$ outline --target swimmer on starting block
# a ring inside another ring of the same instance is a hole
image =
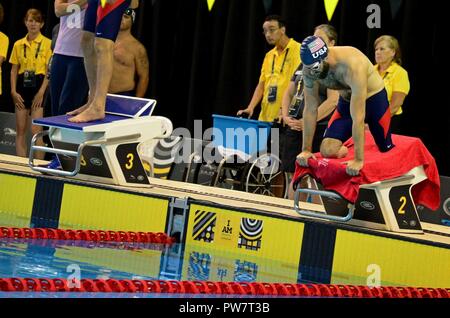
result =
[[[68,113],[68,115],[75,115],[68,120],[77,123],[92,121],[105,118],[105,108],[106,98],[113,70],[113,47],[119,31],[124,12],[129,8],[136,9],[139,4],[139,0],[88,0],[88,7],[86,11],[82,41],[82,46],[85,59],[85,66],[88,79],[90,92],[87,104],[73,111]]]
[[[320,148],[321,156],[328,158],[344,158],[349,151],[342,143],[353,136],[355,148],[354,159],[347,162],[346,173],[351,176],[356,176],[363,167],[364,162],[365,122],[367,122],[371,133],[380,151],[384,152],[389,151],[393,146],[390,130],[390,117],[389,103],[383,81],[371,62],[362,52],[353,47],[328,47],[320,37],[314,36],[308,36],[301,45],[301,59],[304,65],[303,71],[305,87],[305,106],[303,116],[304,123],[302,152],[298,155],[297,160],[301,166],[307,167],[309,158],[316,158],[312,153],[312,143],[317,120],[317,110],[320,99],[318,93],[319,83],[330,89],[339,90],[340,96],[337,108],[330,120]]]

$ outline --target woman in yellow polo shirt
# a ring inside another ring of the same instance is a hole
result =
[[[398,133],[399,127],[399,115],[402,114],[402,106],[407,95],[408,95],[410,88],[410,84],[407,71],[401,66],[401,51],[398,41],[395,37],[388,35],[384,35],[375,40],[374,44],[375,50],[375,57],[376,63],[375,68],[380,74],[384,81],[388,96],[392,118],[391,121],[391,132]]]
[[[3,63],[6,59],[9,45],[9,39],[4,33],[0,32],[0,95],[2,95],[2,72],[1,67]],[[0,25],[3,21],[4,15],[4,10],[2,5],[0,3]]]
[[[29,33],[23,38],[15,42],[10,59],[12,65],[11,72],[11,94],[15,106],[16,122],[16,155],[24,157],[27,157],[26,132],[30,124],[30,120],[43,117],[43,98],[48,85],[48,79],[46,78],[48,62],[51,56],[51,40],[41,34],[41,30],[44,24],[43,15],[38,9],[29,9],[26,14],[24,21]],[[33,135],[41,131],[42,127],[32,125],[31,130]],[[43,154],[37,154],[36,158],[43,158]],[[37,145],[43,145],[42,140],[38,140]]]

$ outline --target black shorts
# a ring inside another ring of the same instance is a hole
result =
[[[280,158],[282,162],[283,167],[283,171],[290,173],[295,172],[295,167],[296,157],[301,153],[302,149],[302,142],[303,132],[286,128],[280,137],[284,139],[281,141],[280,154]],[[320,152],[320,147],[326,128],[327,121],[323,121],[318,123],[317,123],[313,141],[312,152]]]
[[[17,83],[16,88],[17,93],[21,95],[24,101],[25,108],[27,109],[31,109],[32,103],[35,96],[38,92],[41,87],[43,82],[45,78],[45,75],[40,74],[36,76],[36,85],[33,87],[24,87],[23,84],[24,80],[24,76],[23,74],[19,74],[17,79]]]
[[[302,147],[302,131],[293,130],[287,127],[280,136],[281,140],[280,154],[280,158],[282,163],[282,167],[284,172],[293,173],[295,170],[295,164],[296,158],[301,151]]]

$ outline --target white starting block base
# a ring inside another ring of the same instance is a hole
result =
[[[356,225],[395,232],[414,233],[423,233],[421,224],[411,192],[413,186],[427,179],[426,175],[422,166],[417,166],[401,177],[361,186],[357,202],[355,204],[354,218],[348,223]]]
[[[141,187],[151,185],[143,165],[139,151],[139,145],[152,140],[165,138],[171,135],[173,129],[171,121],[164,117],[150,116],[156,103],[154,100],[134,98],[114,95],[108,95],[105,120],[86,123],[72,123],[68,121],[69,116],[59,116],[39,119],[33,122],[38,125],[48,126],[49,130],[34,136],[31,142],[29,164],[32,170],[59,176],[72,177],[83,180],[117,185]],[[34,154],[37,150],[57,154],[62,166],[62,170],[38,166],[34,164]],[[47,133],[54,148],[35,146],[36,140]],[[123,107],[125,103],[128,107]]]
[[[419,166],[414,168],[404,175],[397,178],[377,182],[360,186],[358,198],[354,205],[349,203],[337,194],[329,191],[305,189],[296,189],[295,208],[298,213],[302,215],[333,221],[344,222],[354,225],[389,231],[407,233],[423,233],[422,228],[415,204],[411,194],[411,188],[415,185],[427,179],[423,166]],[[302,192],[315,195],[320,195],[322,199],[326,213],[301,210],[299,207],[299,194]]]

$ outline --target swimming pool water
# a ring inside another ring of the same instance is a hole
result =
[[[275,262],[265,261],[253,262],[240,258],[227,257],[224,253],[210,253],[198,251],[191,247],[180,244],[167,245],[134,243],[105,243],[70,241],[11,239],[0,239],[0,278],[7,278],[15,277],[24,278],[44,278],[51,279],[60,278],[69,279],[73,278],[86,279],[107,279],[182,280],[257,282],[296,282],[295,277],[287,275],[284,271],[279,271],[280,265]]]
[[[195,281],[288,283],[329,283],[330,273],[320,268],[299,268],[298,262],[289,263],[278,260],[260,258],[248,253],[240,253],[224,250],[216,250],[205,245],[174,244],[170,245],[135,243],[67,241],[24,239],[0,239],[0,278],[11,278],[82,279],[112,279],[123,280],[127,279]],[[0,212],[0,226],[13,227],[29,227],[25,219]],[[0,297],[28,297],[73,297],[66,294],[77,294],[80,298],[80,293],[0,293]],[[114,297],[157,297],[162,295],[140,294],[114,294]],[[347,283],[351,280],[357,282],[366,278],[354,278],[344,275],[341,282],[333,281],[333,283]],[[85,293],[82,297],[108,297],[112,294],[98,293]],[[317,281],[306,280],[307,277],[318,277]],[[309,273],[314,271],[315,275],[303,275],[301,271]],[[164,294],[163,297],[176,297],[177,295]]]

